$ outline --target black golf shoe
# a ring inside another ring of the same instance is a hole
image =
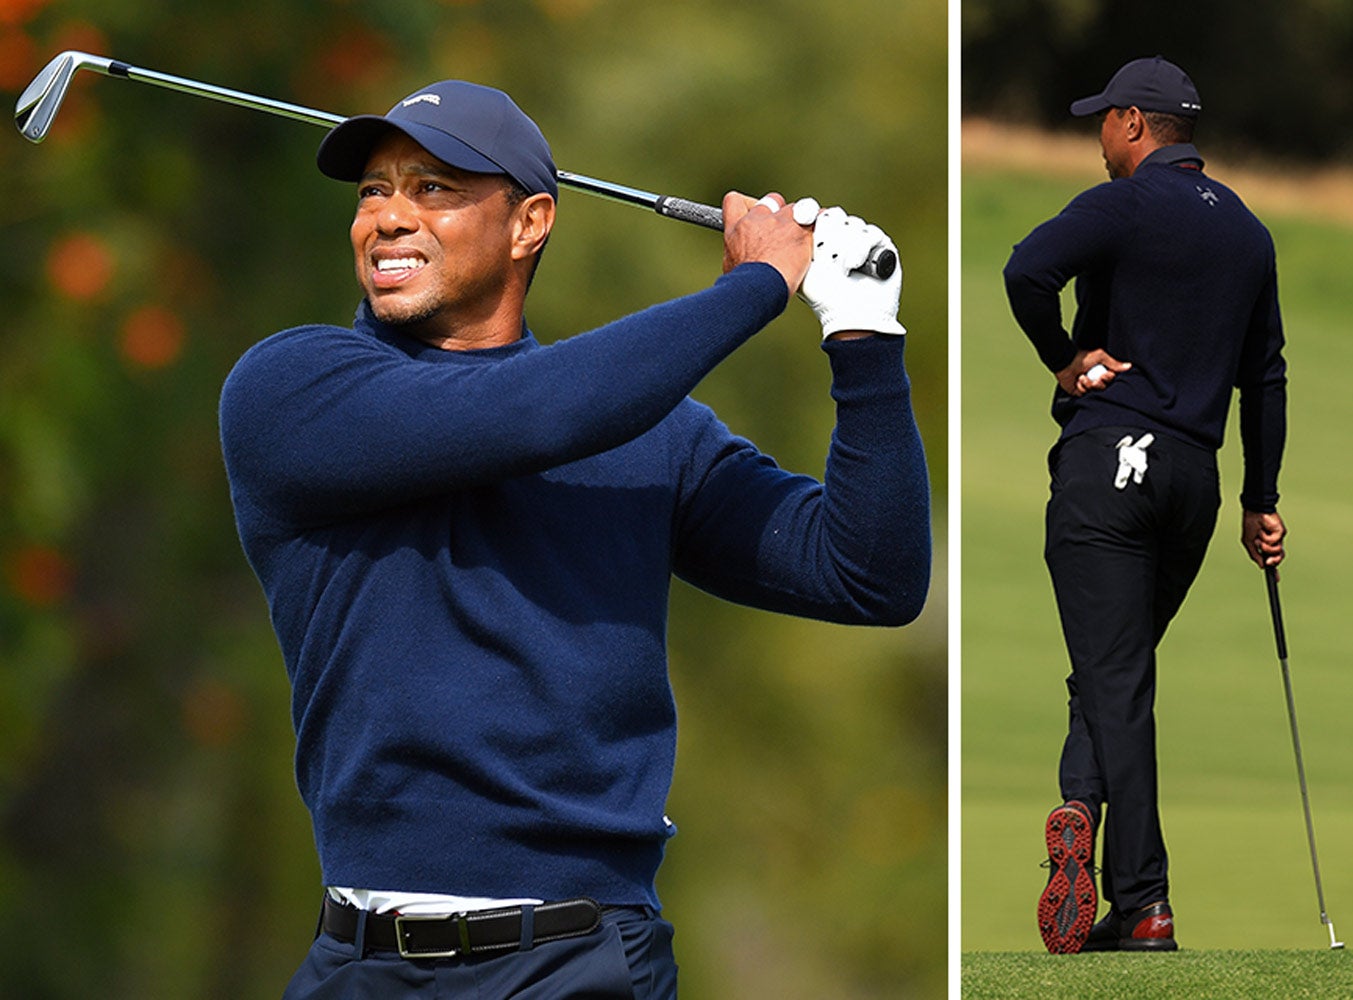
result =
[[[1094,840],[1094,826],[1089,808],[1079,801],[1070,801],[1052,810],[1045,823],[1045,835],[1050,873],[1038,905],[1038,922],[1040,933],[1049,952],[1055,954],[1074,954],[1081,950],[1094,922],[1098,902],[1093,875],[1092,860]]]
[[[1159,902],[1143,908],[1126,917],[1113,909],[1091,929],[1082,947],[1083,951],[1173,951],[1179,948],[1174,938],[1172,911],[1168,902]]]

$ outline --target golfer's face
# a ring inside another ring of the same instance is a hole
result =
[[[1127,132],[1129,117],[1122,109],[1111,108],[1104,112],[1101,128],[1101,145],[1106,168],[1111,179],[1130,176],[1131,170]]]
[[[443,163],[401,132],[393,131],[373,150],[359,185],[359,205],[350,230],[357,276],[377,318],[383,322],[414,327],[410,332],[424,339],[451,337],[463,327],[492,312],[499,301],[511,263],[512,213],[502,176],[466,172]]]

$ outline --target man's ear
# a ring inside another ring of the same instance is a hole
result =
[[[1142,139],[1147,134],[1148,130],[1144,114],[1137,106],[1132,106],[1126,110],[1125,114],[1127,118],[1126,127],[1126,135],[1129,141],[1136,141]]]
[[[526,198],[515,207],[513,219],[512,259],[526,259],[536,254],[544,244],[552,229],[555,219],[555,201],[549,194],[539,193]]]

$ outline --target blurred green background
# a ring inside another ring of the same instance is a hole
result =
[[[0,140],[0,288],[8,318],[0,334],[0,961],[9,997],[276,997],[310,943],[320,891],[308,820],[294,788],[287,685],[261,596],[237,545],[216,439],[216,395],[231,364],[250,344],[289,324],[348,321],[357,303],[346,235],[355,196],[314,170],[317,128],[83,73],[45,144]],[[112,0],[0,0],[0,91],[11,101],[48,59],[67,47],[342,113],[382,110],[430,79],[455,76],[505,88],[543,126],[561,168],[714,204],[729,187],[839,203],[879,224],[898,241],[908,276],[901,317],[911,331],[907,360],[935,487],[936,576],[926,615],[904,631],[847,629],[745,611],[677,586],[672,617],[672,668],[683,728],[670,813],[680,826],[659,885],[676,928],[684,996],[858,998],[943,995],[946,921],[946,457],[947,450],[946,7],[937,0],[632,3],[598,0],[377,4],[343,0],[135,3]],[[720,270],[718,235],[566,191],[552,244],[528,303],[528,320],[546,342],[708,284]],[[704,382],[695,394],[791,469],[820,474],[832,411],[812,313],[799,303]]]
[[[1346,718],[1353,691],[1342,627],[1346,609],[1350,466],[1342,458],[1349,415],[1346,389],[1348,261],[1353,258],[1353,178],[1337,152],[1349,141],[1346,129],[1290,130],[1283,115],[1309,115],[1282,97],[1304,89],[1330,122],[1351,80],[1336,56],[1353,46],[1348,5],[1263,3],[1220,10],[1210,3],[1183,10],[1154,0],[1131,8],[1088,0],[1031,0],[1020,5],[1027,24],[1014,25],[1010,4],[964,3],[962,223],[962,951],[1042,950],[1034,910],[1046,878],[1043,821],[1058,800],[1057,763],[1066,726],[1067,659],[1042,553],[1047,454],[1058,432],[1048,412],[1054,383],[1009,314],[1000,274],[1014,244],[1085,188],[1106,179],[1094,124],[1068,119],[1069,101],[1098,91],[1123,61],[1160,52],[1180,63],[1195,79],[1205,104],[1197,139],[1212,175],[1234,188],[1267,223],[1275,239],[1289,369],[1289,435],[1279,505],[1291,533],[1281,584],[1296,704],[1326,898],[1337,925],[1352,899],[1353,769]],[[1239,547],[1241,458],[1234,414],[1221,460],[1223,505],[1207,562],[1160,649],[1157,707],[1162,812],[1179,940],[1188,949],[1328,948],[1328,932],[1320,923],[1282,685],[1263,578]],[[1068,15],[1044,35],[1033,29],[1060,12]],[[999,86],[991,60],[1001,60],[1006,82]]]
[[[1254,0],[1240,5],[1226,0],[1135,0],[1132,4],[1102,0],[963,0],[961,5],[962,105],[965,114],[981,114],[1063,128],[1069,125],[1067,109],[1071,100],[1100,92],[1114,70],[1130,59],[1162,55],[1182,66],[1193,78],[1202,96],[1204,133],[1213,151],[1223,147],[1232,155],[1252,155],[1293,163],[1346,159],[1353,150],[1353,133],[1345,126],[1353,112],[1353,76],[1347,69],[1353,54],[1353,5],[1341,0]]]

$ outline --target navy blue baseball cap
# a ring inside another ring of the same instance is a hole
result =
[[[441,161],[469,172],[507,174],[531,194],[547,193],[558,200],[557,173],[548,144],[536,124],[503,91],[463,81],[449,80],[429,85],[397,103],[386,115],[361,115],[346,120],[327,133],[317,152],[319,170],[338,181],[359,181],[375,144],[392,128],[400,130]]]
[[[1184,71],[1160,56],[1134,60],[1121,67],[1110,80],[1102,93],[1076,101],[1069,106],[1073,116],[1089,116],[1111,108],[1139,107],[1142,111],[1161,112],[1195,118],[1201,111],[1200,97],[1192,81]]]

